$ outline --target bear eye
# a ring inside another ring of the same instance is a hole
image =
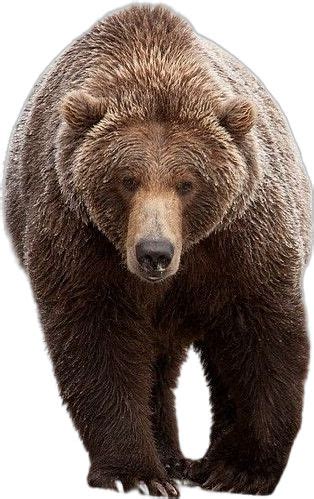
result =
[[[193,189],[193,185],[191,181],[183,181],[178,184],[177,185],[177,191],[178,191],[180,195],[185,195],[189,193]]]
[[[122,178],[122,183],[125,189],[130,192],[135,192],[139,186],[140,184],[140,183],[136,178],[129,176]]]

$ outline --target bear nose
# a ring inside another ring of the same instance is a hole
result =
[[[172,259],[174,252],[174,248],[172,244],[169,240],[164,238],[160,239],[143,239],[139,241],[136,245],[136,256],[138,261],[141,266],[146,272],[153,271],[164,271],[169,265]]]

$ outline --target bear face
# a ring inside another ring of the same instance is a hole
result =
[[[62,151],[59,155],[59,162],[66,160],[72,173],[71,180],[72,198],[76,198],[87,214],[87,218],[93,222],[119,250],[130,271],[149,281],[159,281],[173,274],[178,270],[182,251],[188,251],[191,245],[206,237],[222,222],[234,203],[242,194],[249,167],[240,145],[255,122],[255,110],[251,103],[240,99],[232,99],[210,114],[206,120],[184,120],[174,117],[170,120],[130,118],[125,119],[121,116],[112,116],[104,99],[91,96],[82,91],[76,91],[66,96],[62,108],[63,122],[59,136]]]

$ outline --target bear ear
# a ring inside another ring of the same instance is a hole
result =
[[[97,98],[81,90],[76,90],[67,94],[64,98],[61,105],[61,114],[68,125],[73,129],[79,131],[83,131],[88,129],[99,122],[104,116],[106,111],[105,106],[104,99]]]
[[[249,132],[256,122],[257,117],[257,113],[255,105],[247,99],[239,97],[235,97],[230,99],[222,105],[219,111],[219,123],[236,139],[241,139]]]

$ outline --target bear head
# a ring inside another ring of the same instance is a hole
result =
[[[61,109],[62,120],[58,137],[57,155],[57,171],[62,190],[69,204],[85,222],[92,222],[118,249],[129,270],[145,280],[158,282],[175,273],[179,269],[181,255],[192,246],[241,215],[252,196],[253,187],[258,174],[254,136],[251,131],[256,119],[255,106],[245,98],[231,97],[201,104],[199,99],[186,108],[180,102],[174,110],[174,99],[165,98],[153,107],[143,98],[135,104],[123,99],[113,101],[102,96],[92,95],[85,90],[78,89],[69,93],[63,99]]]

